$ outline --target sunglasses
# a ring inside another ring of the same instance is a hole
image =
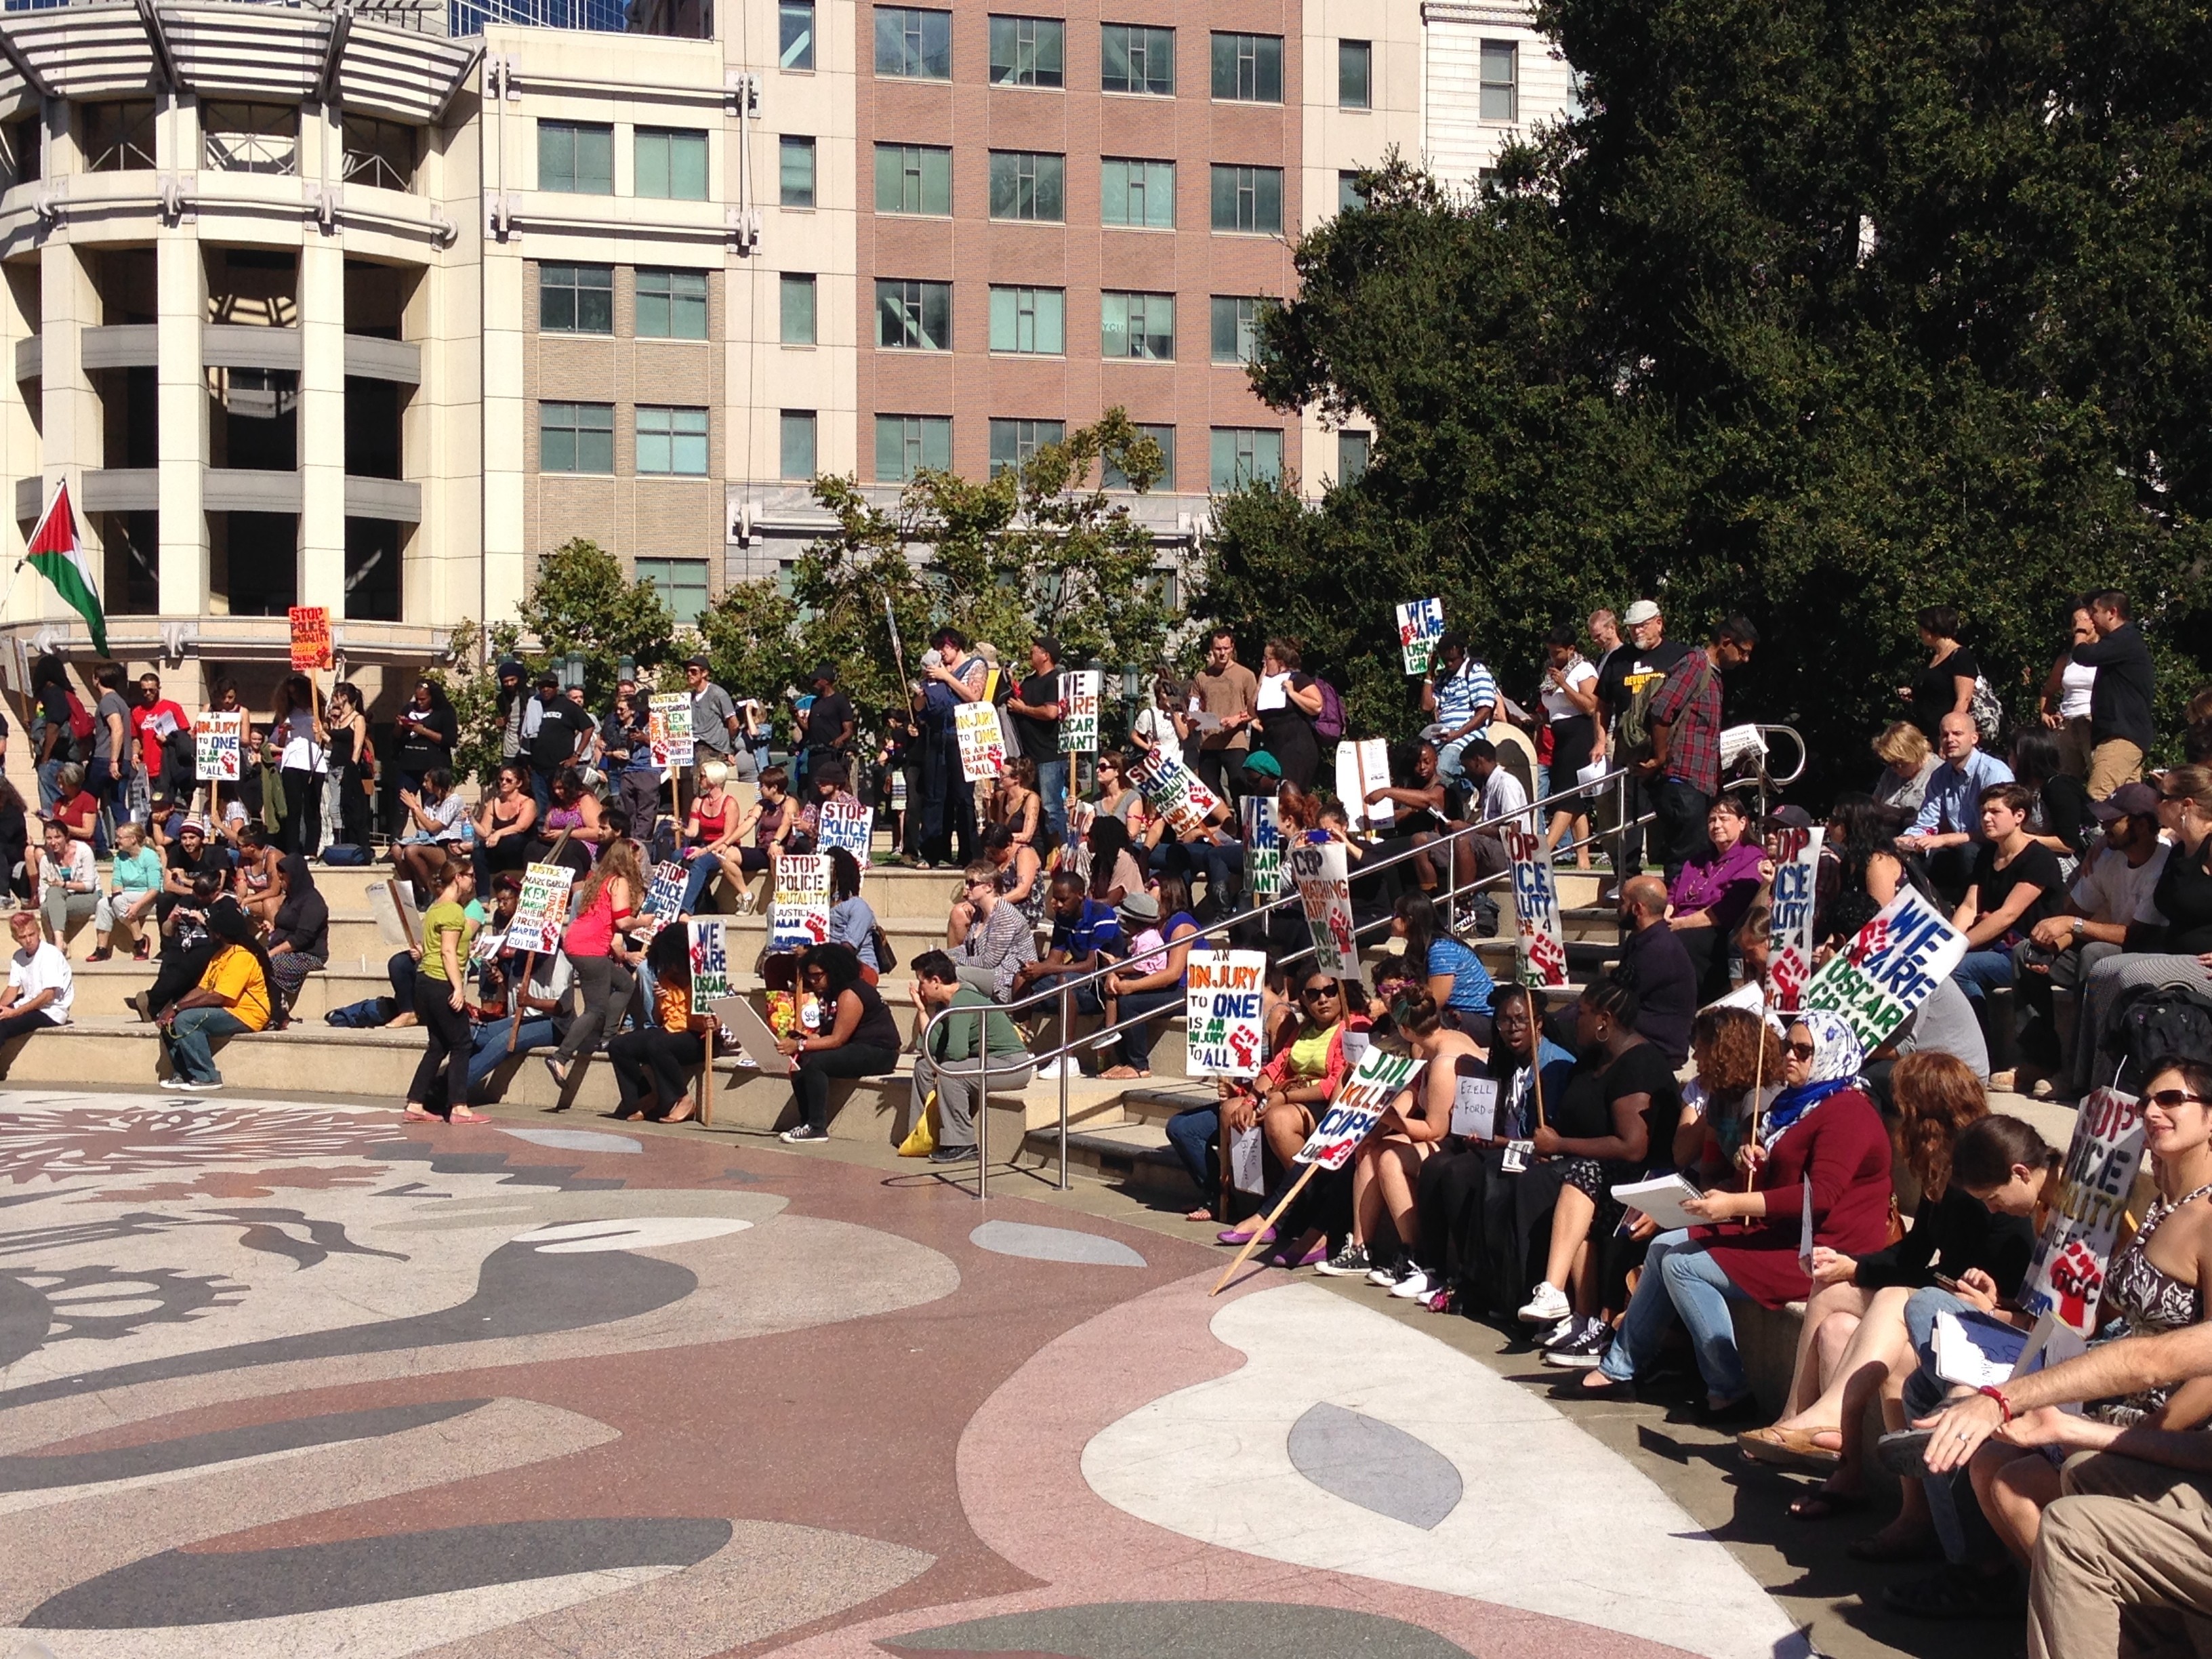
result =
[[[1816,1057],[1818,1052],[1816,1045],[1809,1042],[1793,1042],[1784,1044],[1787,1053],[1798,1058],[1809,1061]]]
[[[2171,1089],[2152,1092],[2145,1097],[2145,1104],[2158,1107],[2163,1110],[2171,1111],[2185,1103],[2206,1104],[2205,1097],[2186,1090]]]
[[[1334,998],[1340,994],[1339,988],[1332,984],[1326,986],[1310,986],[1302,989],[1301,995],[1305,998]]]

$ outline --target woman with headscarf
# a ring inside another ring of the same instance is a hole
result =
[[[1582,1392],[1601,1395],[1626,1393],[1640,1368],[1656,1356],[1667,1328],[1678,1316],[1686,1327],[1706,1389],[1705,1419],[1717,1423],[1748,1419],[1759,1412],[1735,1341],[1729,1303],[1750,1299],[1774,1310],[1808,1297],[1814,1287],[1798,1254],[1805,1213],[1809,1208],[1813,1244],[1856,1257],[1874,1253],[1887,1243],[1892,1148],[1885,1125],[1859,1078],[1863,1052],[1850,1028],[1833,1014],[1814,1012],[1797,1016],[1785,1036],[1784,1089],[1764,1113],[1736,1161],[1750,1177],[1748,1190],[1710,1192],[1682,1206],[1705,1224],[1661,1233],[1648,1246],[1644,1272],[1620,1329],[1596,1370],[1581,1380]]]
[[[280,1000],[280,1022],[295,1000],[306,975],[325,966],[328,957],[329,910],[326,901],[318,890],[307,858],[296,853],[285,854],[277,869],[283,897],[272,921],[268,945],[271,986]]]

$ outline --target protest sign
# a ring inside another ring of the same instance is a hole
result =
[[[1770,956],[1766,980],[1771,1008],[1784,1014],[1797,1012],[1812,974],[1818,866],[1825,830],[1817,827],[1808,830],[1785,829],[1778,833],[1774,848],[1775,866],[1771,896]]]
[[[648,738],[653,765],[687,767],[693,763],[695,750],[691,720],[692,706],[690,693],[653,694],[648,702]]]
[[[640,921],[651,924],[653,933],[676,919],[679,913],[682,898],[689,878],[685,865],[673,860],[655,866],[649,875],[647,890],[638,911]]]
[[[1394,1097],[1411,1083],[1425,1062],[1413,1056],[1397,1054],[1370,1046],[1361,1056],[1358,1065],[1339,1085],[1338,1091],[1308,1141],[1295,1156],[1294,1162],[1332,1170],[1341,1168],[1376,1126]]]
[[[245,713],[207,711],[196,717],[194,723],[196,780],[204,782],[233,782],[240,781]]]
[[[1301,842],[1288,848],[1288,865],[1314,944],[1316,969],[1338,978],[1355,977],[1358,972],[1355,926],[1348,879],[1346,851],[1343,846],[1334,842],[1320,844]]]
[[[420,910],[410,880],[394,879],[374,883],[368,889],[368,902],[382,943],[398,948],[412,949],[422,942]]]
[[[872,833],[872,810],[855,804],[832,800],[820,805],[817,816],[817,846],[822,852],[841,847],[853,854],[865,871],[870,862]]]
[[[1249,1077],[1256,1073],[1263,1057],[1262,991],[1267,965],[1265,952],[1241,951],[1192,951],[1187,958],[1186,990],[1188,1075]]]
[[[1490,1077],[1468,1074],[1463,1068],[1470,1065],[1480,1066],[1481,1062],[1462,1056],[1461,1074],[1455,1079],[1455,1091],[1449,1127],[1452,1133],[1468,1139],[1486,1142],[1496,1137],[1496,1121],[1499,1091],[1497,1082]]]
[[[1568,981],[1562,912],[1550,852],[1540,835],[1515,818],[1499,824],[1499,835],[1511,863],[1521,980],[1523,983],[1547,988],[1564,987]]]
[[[1264,1142],[1261,1129],[1255,1124],[1245,1129],[1231,1129],[1229,1133],[1231,1183],[1235,1190],[1255,1197],[1265,1194],[1264,1164]]]
[[[724,922],[718,919],[694,920],[689,925],[689,951],[692,981],[690,996],[692,1008],[703,1010],[732,994]]]
[[[1095,753],[1098,750],[1102,673],[1096,670],[1063,672],[1058,678],[1058,700],[1060,705],[1060,745],[1062,753]]]
[[[2051,1316],[2067,1328],[2087,1336],[2096,1326],[2106,1267],[2145,1152],[2142,1103],[2135,1097],[2106,1087],[2094,1091],[2081,1104],[2060,1180],[2056,1206],[2046,1223],[2021,1288],[2020,1304],[2027,1314]]]
[[[1363,815],[1370,824],[1387,825],[1394,822],[1395,807],[1389,799],[1370,803],[1369,793],[1391,786],[1387,741],[1380,738],[1338,743],[1336,756],[1337,791],[1352,828],[1358,829]]]
[[[288,611],[290,629],[290,660],[292,671],[301,672],[332,667],[332,643],[327,608],[317,606],[291,606]]]
[[[1066,810],[1067,835],[1064,848],[1065,859],[1063,866],[1082,878],[1087,886],[1091,871],[1091,853],[1088,839],[1090,833],[1097,820],[1097,809],[1095,804],[1079,800],[1069,801]]]
[[[1412,676],[1422,676],[1429,671],[1436,641],[1445,629],[1441,599],[1433,598],[1397,604],[1395,608],[1398,630],[1406,674]]]
[[[1191,769],[1173,756],[1155,750],[1130,765],[1127,778],[1151,807],[1166,819],[1170,829],[1179,838],[1188,838],[1201,830],[1219,804]]]
[[[565,866],[532,862],[526,866],[517,907],[507,930],[509,949],[546,955],[558,949],[568,917],[568,897],[575,873]]]
[[[1966,951],[1966,939],[1927,899],[1908,886],[1856,934],[1844,951],[1831,958],[1813,977],[1802,999],[1804,1010],[1831,1012],[1848,1023],[1868,1054],[1881,1047],[1959,964]]]
[[[1273,795],[1249,795],[1240,800],[1245,848],[1245,874],[1248,894],[1255,899],[1276,897],[1282,890],[1282,863],[1285,843],[1280,827],[1277,799]]]
[[[1003,773],[1006,758],[1002,728],[996,707],[987,702],[960,703],[954,711],[955,729],[965,780],[971,782],[996,778]]]
[[[830,872],[828,857],[822,854],[787,854],[777,860],[771,917],[769,950],[785,951],[823,943],[827,939],[830,904]]]

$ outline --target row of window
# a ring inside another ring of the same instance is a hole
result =
[[[878,214],[949,216],[952,211],[952,150],[943,147],[878,143],[875,149],[875,207]],[[1108,156],[1100,161],[1100,220],[1107,227],[1170,229],[1176,224],[1176,164],[1173,161]],[[994,220],[1064,222],[1066,157],[1060,153],[989,151],[988,216]],[[1225,233],[1279,234],[1282,228],[1282,168],[1215,164],[1211,167],[1211,229]],[[811,141],[804,141],[808,159],[805,204],[811,204]]]
[[[610,264],[544,263],[539,265],[539,329],[544,332],[611,335],[614,331],[614,268]],[[708,276],[703,271],[637,268],[633,301],[634,333],[639,337],[704,340],[708,337]]]
[[[877,347],[894,350],[946,351],[952,348],[952,284],[936,282],[881,278],[876,283]],[[992,352],[1061,356],[1066,354],[1066,290],[1056,288],[992,285],[989,289],[988,342]],[[1104,359],[1171,362],[1176,359],[1176,299],[1173,294],[1109,291],[1100,295],[1100,351]],[[1212,295],[1210,299],[1211,361],[1218,363],[1249,363],[1256,356],[1258,315],[1266,301],[1257,296]],[[786,343],[814,343],[815,295],[813,276],[787,274],[782,279],[782,337]]]
[[[874,67],[878,76],[948,81],[952,74],[951,13],[945,10],[878,5],[874,10]],[[1062,19],[994,15],[988,19],[989,81],[992,85],[1057,89],[1066,86],[1066,23]],[[1104,92],[1158,96],[1176,94],[1176,28],[1109,22],[1101,30],[1100,88]],[[1218,100],[1280,103],[1284,97],[1284,37],[1278,35],[1216,31],[1210,33],[1210,94]],[[1372,107],[1373,50],[1367,40],[1340,40],[1338,44],[1339,106],[1358,111]],[[784,6],[787,31],[794,11],[805,10],[811,26],[811,6]]]
[[[541,119],[538,124],[539,189],[605,196],[614,194],[613,127],[611,124]],[[641,127],[634,129],[632,188],[635,197],[661,199],[705,201],[708,197],[708,134],[704,130]]]
[[[615,471],[614,404],[545,400],[539,403],[539,470],[548,473],[611,474]],[[641,404],[635,407],[634,461],[635,472],[643,476],[705,477],[708,475],[708,411],[703,408]]]

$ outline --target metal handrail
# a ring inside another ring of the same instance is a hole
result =
[[[990,1063],[988,1021],[992,1012],[1007,1014],[1054,1000],[1058,1001],[1061,1043],[1044,1054],[1029,1054],[1029,1064],[1060,1059],[1060,1190],[1067,1190],[1069,1083],[1065,1060],[1077,1046],[1072,1036],[1073,993],[1122,970],[1126,964],[1119,962],[1063,979],[1054,987],[986,1008],[938,1009],[930,1014],[917,1034],[917,1055],[927,1059],[931,1036],[940,1021],[955,1013],[972,1016],[977,1020],[976,1196],[980,1202],[987,1197]],[[1454,850],[1462,837],[1471,837],[1528,815],[1531,822],[1542,808],[1561,806],[1609,787],[1620,793],[1620,824],[1567,846],[1577,847],[1617,837],[1651,819],[1651,814],[1628,820],[1626,787],[1632,775],[1628,768],[1618,768],[1595,780],[1553,793],[1516,811],[1462,825],[1420,845],[1362,865],[1362,878],[1441,849]],[[1301,900],[1294,890],[1200,928],[1175,945],[1183,950]],[[1085,1045],[1161,1015],[1157,1012],[1124,1020],[1082,1039]],[[1455,915],[1460,884],[1448,865],[1448,915]],[[1510,876],[1510,869],[1467,884],[1468,892]],[[1282,958],[1287,963],[1314,953],[1310,945]],[[1371,921],[1364,927],[1355,925],[1355,936],[1378,925]]]

